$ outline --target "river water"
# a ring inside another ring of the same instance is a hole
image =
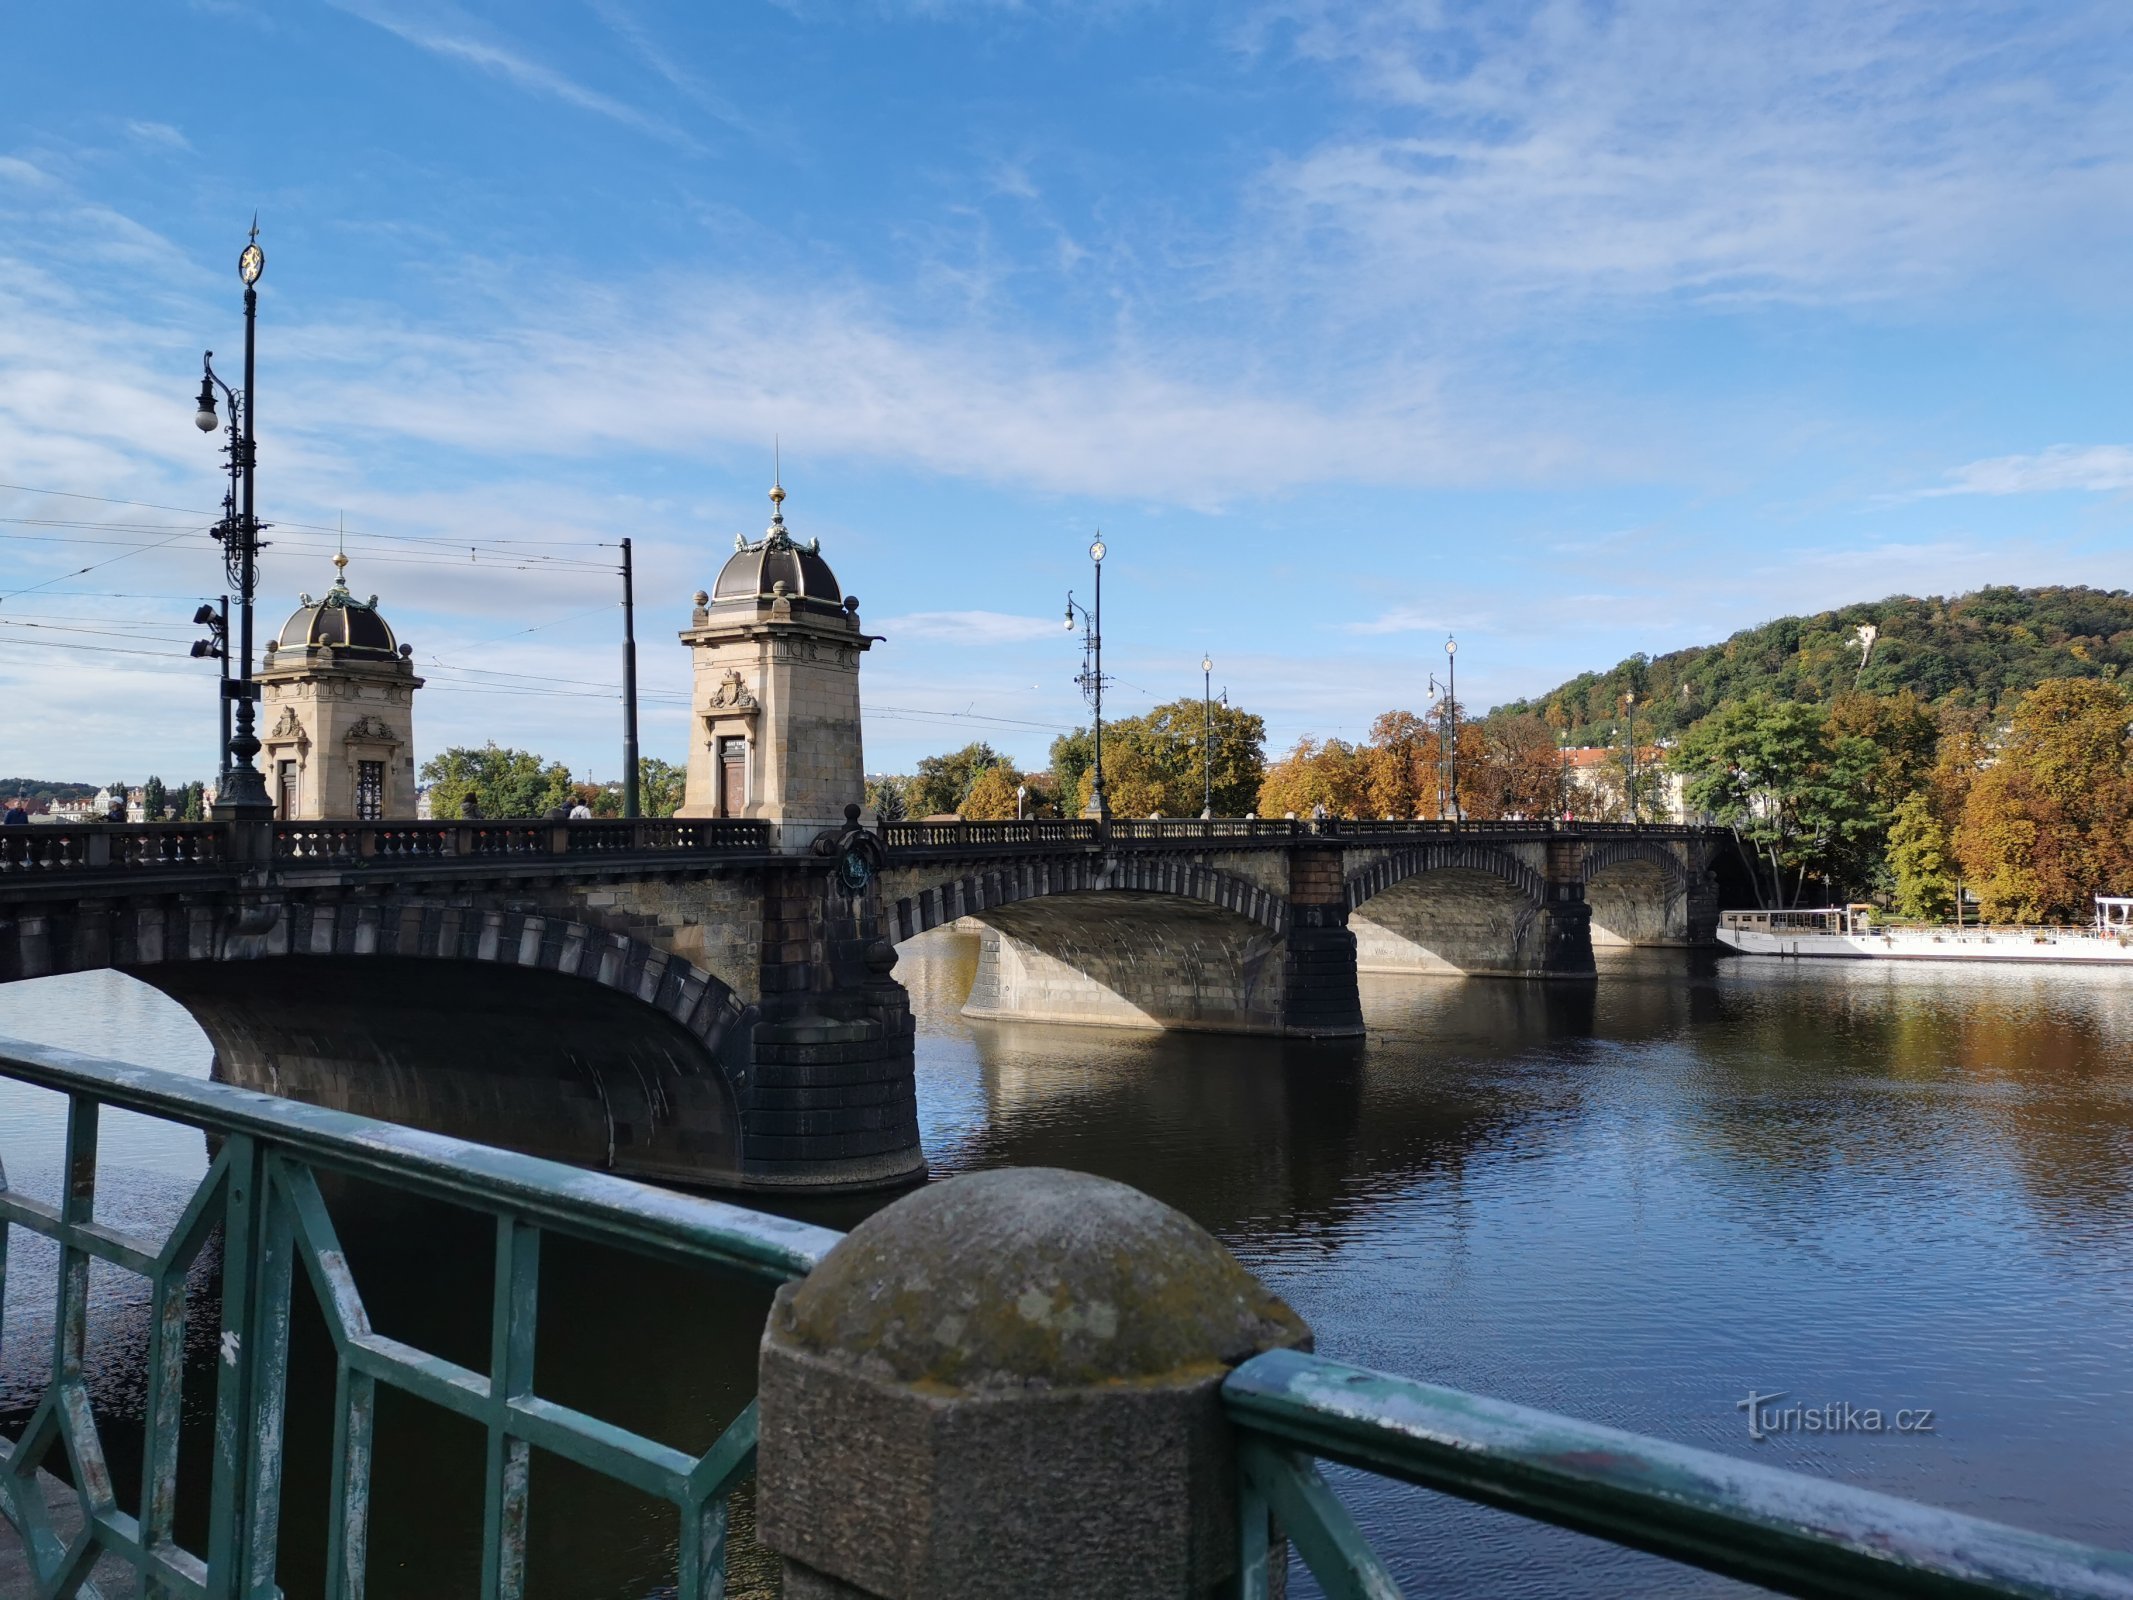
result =
[[[2126,1418],[2133,1413],[2133,980],[2112,971],[1722,961],[1645,951],[1605,960],[1597,986],[1365,977],[1368,1041],[1331,1045],[964,1021],[975,941],[945,932],[908,947],[900,970],[919,1010],[918,1091],[935,1176],[1010,1164],[1076,1167],[1131,1182],[1201,1220],[1298,1308],[1328,1355],[2092,1542],[2133,1547]],[[542,1392],[694,1449],[746,1399],[765,1296],[755,1288],[658,1272],[558,1243],[543,1259]],[[1337,1484],[1411,1593],[1628,1595],[1746,1593],[1724,1582],[1499,1514],[1342,1474]],[[479,1438],[469,1426],[382,1400],[370,1594],[381,1599],[471,1594],[480,1511]],[[349,1188],[329,1195],[378,1326],[482,1366],[490,1246],[469,1220]],[[668,1517],[540,1457],[534,1470],[533,1593],[624,1600],[656,1593],[674,1544]],[[91,974],[0,988],[0,1031],[205,1076],[206,1042],[172,1002],[115,974]],[[301,1320],[294,1342],[283,1578],[293,1596],[316,1592],[329,1382],[322,1332]],[[206,1164],[200,1136],[119,1115],[106,1123],[100,1214],[150,1227],[173,1213]],[[139,1410],[138,1296],[115,1275],[98,1280],[94,1383],[122,1484],[138,1478],[127,1418]],[[19,1241],[10,1266],[0,1409],[17,1418],[47,1359],[51,1256]],[[53,1193],[60,1121],[52,1097],[0,1083],[0,1151],[18,1188]],[[1885,1432],[1751,1435],[1741,1403],[1751,1390],[1803,1405],[1879,1410]],[[212,1352],[201,1350],[186,1394],[187,1452],[203,1461]],[[736,1590],[763,1592],[742,1497]],[[846,1227],[875,1203],[839,1202],[807,1214]],[[202,1524],[205,1494],[195,1480],[180,1499],[181,1526]],[[1895,1433],[1896,1410],[1931,1412],[1930,1427]]]

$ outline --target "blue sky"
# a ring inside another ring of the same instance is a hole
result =
[[[0,483],[0,769],[95,779],[205,773],[215,707],[184,618],[222,582],[203,524],[219,497],[218,456],[190,421],[201,348],[242,349],[235,256],[256,207],[262,222],[261,503],[277,528],[262,587],[263,626],[330,581],[331,528],[345,516],[354,588],[374,592],[425,670],[420,753],[491,737],[614,776],[619,616],[602,542],[636,540],[648,752],[684,752],[688,598],[765,519],[772,437],[783,439],[788,519],[865,602],[868,767],[895,770],[977,736],[1037,765],[1053,733],[1083,719],[1061,604],[1104,530],[1107,661],[1121,714],[1199,688],[1199,656],[1284,747],[1302,733],[1359,735],[1380,709],[1419,706],[1456,629],[1463,700],[1478,708],[1623,657],[1704,642],[1786,611],[1997,582],[2127,585],[2132,513],[2133,11],[2120,4],[1614,3],[1027,0],[260,4],[0,6]]]

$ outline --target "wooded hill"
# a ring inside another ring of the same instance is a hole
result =
[[[2116,678],[2133,668],[2133,592],[2082,587],[1991,587],[1953,598],[1896,596],[1804,617],[1785,617],[1736,634],[1722,643],[1652,657],[1632,656],[1606,672],[1581,674],[1542,696],[1497,707],[1491,717],[1537,713],[1552,726],[1569,727],[1572,743],[1604,743],[1619,725],[1624,694],[1635,692],[1639,740],[1671,738],[1721,705],[1760,691],[1778,700],[1825,702],[1852,688],[1883,696],[1908,689],[1930,705],[1994,711],[2047,679]],[[1859,629],[1870,623],[1879,631],[1862,670]]]

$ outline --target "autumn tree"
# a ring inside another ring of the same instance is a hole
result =
[[[2114,681],[2069,678],[2043,681],[2020,700],[1992,763],[1972,778],[1954,839],[1955,852],[1987,918],[2026,923],[2088,920],[2094,895],[2133,887],[2133,747],[2129,747],[2128,724],[2133,702]]]
[[[1358,815],[1399,819],[1437,816],[1441,797],[1442,742],[1435,718],[1400,709],[1381,713],[1371,724],[1368,742],[1356,753],[1362,771]]]
[[[1552,815],[1558,808],[1562,784],[1560,751],[1554,734],[1538,715],[1520,714],[1466,724],[1460,730],[1458,782],[1461,813],[1471,818],[1540,817]]]
[[[1007,758],[980,740],[950,753],[921,759],[916,775],[909,781],[906,799],[911,813],[917,816],[938,815],[958,812],[974,784],[985,769],[1005,763]]]
[[[1333,817],[1359,817],[1369,814],[1369,770],[1358,748],[1336,738],[1321,743],[1307,737],[1301,740],[1288,756],[1268,767],[1258,795],[1258,814],[1268,817],[1311,817],[1321,805]]]
[[[1014,820],[1018,815],[1018,790],[1023,776],[1011,765],[1003,762],[987,767],[981,771],[961,804],[960,815],[966,820]]]

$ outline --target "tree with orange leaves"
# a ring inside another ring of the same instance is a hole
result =
[[[2087,922],[2095,894],[2133,890],[2133,741],[2127,737],[2133,702],[2115,682],[2093,679],[2054,679],[2039,684],[2020,701],[1991,764],[1972,776],[1953,843],[1966,880],[1975,887],[1986,918],[2032,924],[2050,921]]]

